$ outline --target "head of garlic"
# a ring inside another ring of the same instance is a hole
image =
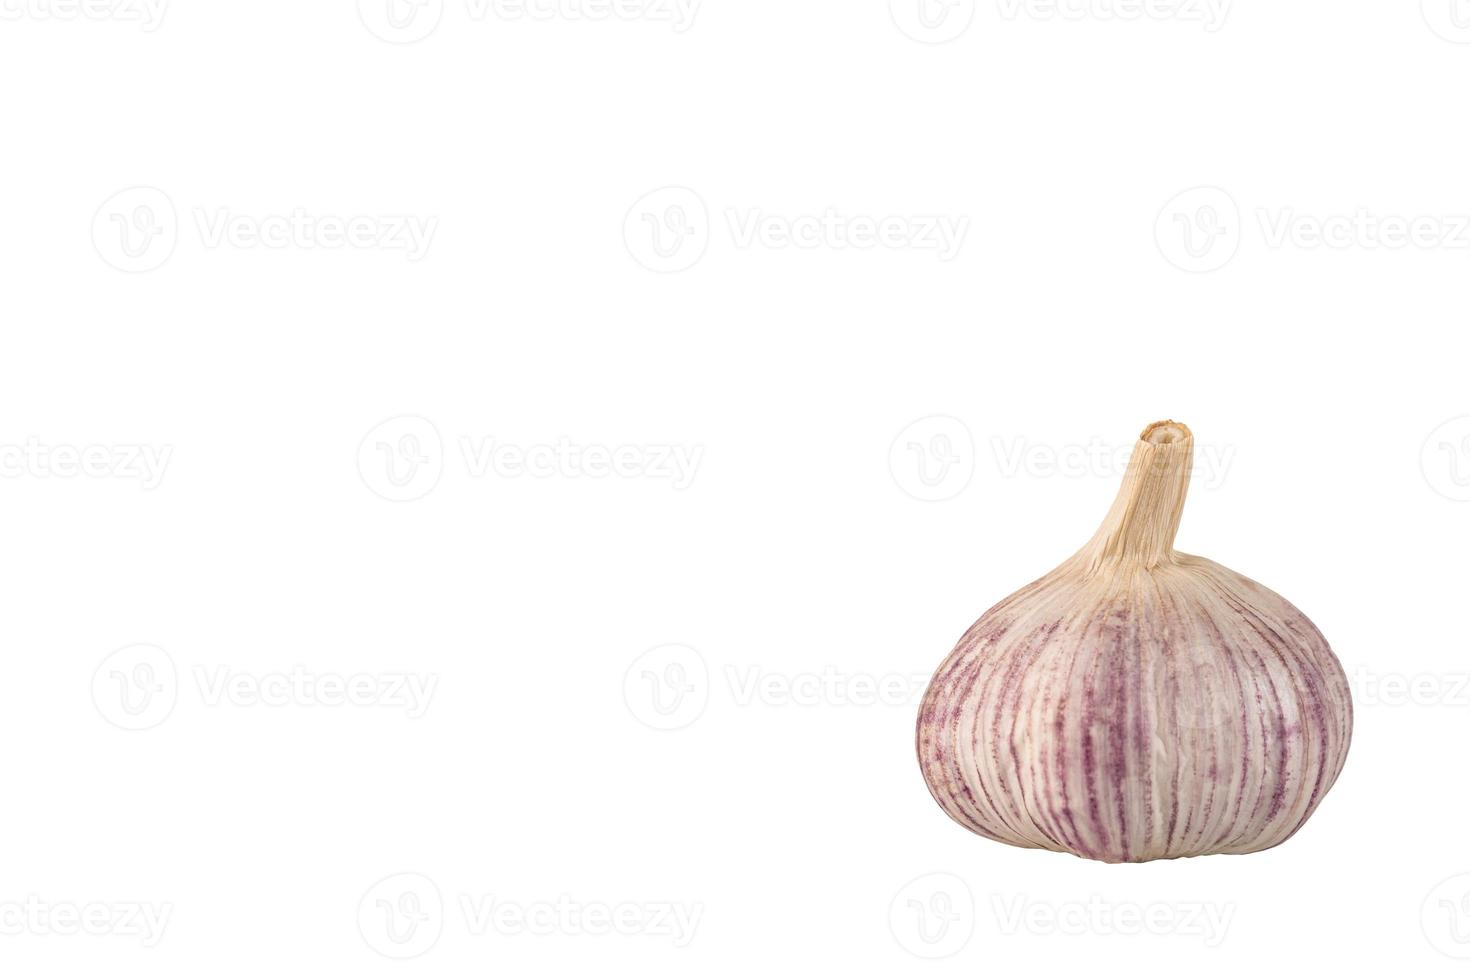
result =
[[[1321,802],[1343,768],[1351,737],[1352,707],[1344,671],[1321,634],[1303,614],[1279,595],[1226,567],[1173,550],[1192,467],[1193,439],[1188,427],[1171,421],[1148,426],[1137,444],[1115,503],[1091,542],[1061,566],[992,607],[967,631],[934,675],[921,704],[916,751],[933,798],[956,821],[977,834],[1011,845],[1060,851],[1111,863],[1269,849],[1294,835]]]

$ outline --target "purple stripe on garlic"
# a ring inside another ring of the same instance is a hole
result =
[[[1173,550],[1193,458],[1193,436],[1181,423],[1159,422],[1143,431],[1117,498],[1093,540],[1060,567],[996,605],[968,630],[934,675],[920,708],[916,747],[924,776],[936,801],[956,821],[979,835],[1017,846],[1062,851],[1105,862],[1129,862],[1268,849],[1290,838],[1315,810],[1342,770],[1352,733],[1352,707],[1345,674],[1324,638],[1303,614],[1276,593],[1216,563]]]

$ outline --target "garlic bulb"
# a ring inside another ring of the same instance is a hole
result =
[[[1344,672],[1322,636],[1304,615],[1279,595],[1215,562],[1173,551],[1192,466],[1193,438],[1187,427],[1170,420],[1143,431],[1112,509],[1090,543],[1060,567],[991,608],[967,631],[933,677],[923,700],[917,727],[918,758],[930,791],[950,817],[977,834],[1016,846],[1062,851],[1105,862],[1132,862],[1220,853],[1246,853],[1273,847],[1291,837],[1315,810],[1342,770],[1352,730],[1352,707]]]

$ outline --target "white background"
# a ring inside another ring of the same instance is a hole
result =
[[[393,29],[380,2],[172,3],[150,22],[131,3],[2,0],[4,349],[0,349],[0,525],[7,675],[0,696],[9,788],[0,811],[0,970],[7,976],[934,976],[1237,976],[1246,971],[1462,976],[1470,946],[1464,746],[1470,722],[1464,608],[1470,488],[1464,94],[1470,74],[1470,7],[1445,0],[1215,6],[977,3],[705,1],[691,23],[651,0],[596,19],[596,8],[431,3]],[[1117,867],[1002,846],[965,833],[930,801],[912,755],[914,708],[923,680],[983,609],[1072,553],[1102,519],[1136,432],[1165,416],[1187,422],[1220,466],[1199,473],[1178,544],[1264,581],[1312,616],[1348,668],[1358,705],[1356,739],[1341,781],[1299,837],[1268,853]],[[928,248],[939,217],[965,230],[957,250]],[[417,709],[395,687],[407,674],[434,687]],[[433,232],[415,251],[393,229],[408,217]],[[346,683],[367,685],[349,704],[323,704]],[[131,922],[143,906],[166,921],[159,931]],[[691,482],[666,461],[697,458]]]

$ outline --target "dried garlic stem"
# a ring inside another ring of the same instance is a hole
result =
[[[1140,435],[1115,502],[1096,534],[1076,557],[1092,573],[1121,564],[1136,563],[1149,570],[1174,558],[1173,544],[1186,499],[1193,458],[1193,436],[1187,426],[1170,420],[1152,424]]]

